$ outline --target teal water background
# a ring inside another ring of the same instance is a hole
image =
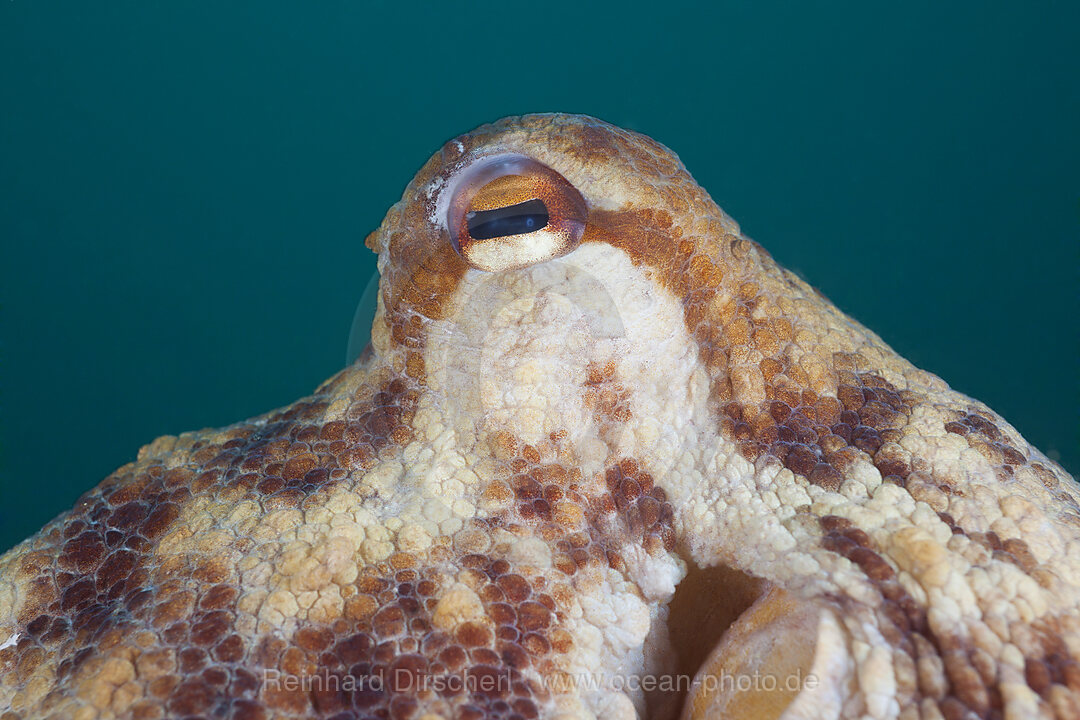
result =
[[[342,366],[353,311],[375,264],[363,242],[421,164],[449,138],[498,117],[532,111],[581,111],[646,133],[673,148],[698,180],[750,235],[915,363],[998,410],[1032,442],[1074,472],[1080,471],[1078,273],[1080,264],[1080,6],[1076,3],[719,3],[703,9],[676,3],[579,4],[84,2],[6,0],[0,11],[0,551],[33,532],[157,435],[225,424],[292,402]]]

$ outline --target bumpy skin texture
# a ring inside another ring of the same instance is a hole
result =
[[[745,238],[667,149],[647,138],[586,117],[552,115],[505,119],[451,141],[424,166],[367,244],[379,254],[380,300],[370,348],[360,360],[290,407],[226,428],[157,439],[44,529],[0,558],[0,718],[296,717],[491,718],[670,716],[679,701],[605,679],[672,672],[678,650],[669,638],[667,605],[688,568],[722,567],[766,581],[821,614],[819,688],[788,708],[788,717],[1016,718],[1080,716],[1080,510],[1075,482],[991,410],[914,367]],[[472,270],[451,250],[440,213],[455,175],[477,157],[503,152],[523,153],[558,171],[582,193],[589,207],[582,245],[562,258],[501,274]]]

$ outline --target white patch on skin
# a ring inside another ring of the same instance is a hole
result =
[[[652,556],[639,544],[627,544],[620,551],[627,568],[627,575],[639,588],[646,600],[663,604],[669,602],[675,591],[675,586],[686,576],[686,565],[678,558],[670,555]]]
[[[680,303],[657,286],[648,269],[635,267],[624,253],[602,244],[586,244],[559,260],[497,275],[467,271],[453,301],[452,320],[431,323],[427,348],[428,383],[444,415],[475,419],[475,424],[507,431],[532,444],[554,431],[567,432],[580,457],[589,458],[589,444],[602,439],[611,455],[635,456],[648,463],[648,469],[663,483],[668,471],[687,464],[682,459],[688,448],[729,446],[718,437],[706,406],[708,381],[697,360],[697,347],[685,330]],[[586,371],[590,363],[603,367],[612,361],[618,367],[614,381],[626,383],[633,417],[624,426],[609,428],[603,438],[591,411],[584,403]],[[686,397],[671,397],[671,388],[686,388]],[[462,427],[468,436],[483,428]]]
[[[472,242],[464,252],[469,263],[480,269],[495,272],[548,260],[562,251],[566,243],[566,237],[561,233],[544,230],[538,230],[533,232]]]
[[[468,168],[491,157],[496,157],[504,153],[480,153],[467,158],[463,158],[457,162],[448,180],[440,176],[433,179],[425,189],[425,193],[429,199],[434,198],[432,205],[432,212],[427,216],[432,225],[440,230],[447,231],[447,219],[450,203],[457,185]],[[454,141],[459,153],[464,153],[464,145],[459,141]],[[509,153],[520,157],[520,153]]]
[[[436,176],[425,189],[425,195],[430,199],[438,193],[445,183],[445,179],[440,176]],[[434,224],[435,219],[433,215],[431,218]]]
[[[819,620],[817,639],[814,658],[807,672],[803,690],[785,710],[784,718],[792,720],[804,720],[830,718],[839,718],[844,707],[844,702],[851,694],[853,689],[855,664],[846,644],[843,630],[831,612],[823,612]]]
[[[443,176],[436,176],[425,189],[425,196],[435,201],[431,203],[432,210],[428,217],[429,222],[435,227],[445,231],[447,230],[446,216],[452,194],[448,189],[453,187],[453,175],[449,183]]]

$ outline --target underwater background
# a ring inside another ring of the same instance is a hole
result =
[[[233,422],[293,401],[344,365],[350,324],[376,260],[362,244],[421,164],[449,138],[502,116],[539,111],[583,112],[646,133],[674,149],[697,179],[748,234],[910,360],[997,410],[1030,441],[1075,474],[1080,471],[1080,63],[1080,4],[1063,2],[833,3],[743,2],[694,7],[676,3],[514,3],[39,2],[8,0],[0,12],[0,552],[32,533],[157,436]]]

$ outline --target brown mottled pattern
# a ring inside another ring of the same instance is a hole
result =
[[[908,363],[744,237],[666,147],[588,117],[543,115],[507,119],[452,140],[425,164],[366,245],[379,254],[380,306],[363,359],[290,407],[232,426],[158,439],[34,536],[0,558],[0,718],[436,718],[673,717],[680,700],[575,685],[581,669],[634,673],[671,671],[709,653],[691,618],[667,619],[666,612],[696,612],[715,601],[691,597],[695,586],[732,594],[708,623],[718,634],[770,584],[835,620],[840,636],[827,700],[835,718],[1080,717],[1080,498],[1073,480],[989,409]],[[583,244],[562,259],[493,276],[479,273],[453,252],[441,214],[456,177],[476,159],[505,152],[528,155],[572,183],[589,207]],[[578,343],[563,301],[597,290],[610,294],[626,332]]]
[[[327,383],[317,394],[286,409],[216,432],[160,439],[142,451],[138,462],[121,468],[78,501],[77,506],[8,556],[19,562],[14,572],[30,580],[18,616],[23,631],[16,645],[0,652],[0,666],[14,686],[28,688],[47,664],[56,684],[37,700],[40,711],[71,712],[71,700],[125,702],[116,695],[132,694],[125,708],[132,717],[188,716],[216,708],[242,718],[265,716],[257,700],[262,679],[256,677],[264,659],[255,652],[260,639],[239,625],[237,600],[243,589],[232,559],[257,550],[257,540],[228,529],[226,512],[240,502],[255,500],[264,513],[302,507],[355,469],[369,467],[379,455],[407,440],[411,393],[403,380],[388,381],[381,390],[366,385],[350,389],[349,403],[340,419],[326,421],[327,399],[342,390],[341,377]],[[230,547],[226,557],[208,557],[204,548],[163,548],[162,539],[192,534],[183,528],[184,509],[195,497],[217,504],[220,526],[201,529]],[[117,687],[88,688],[89,696],[80,692],[82,679],[96,676],[111,679]]]

